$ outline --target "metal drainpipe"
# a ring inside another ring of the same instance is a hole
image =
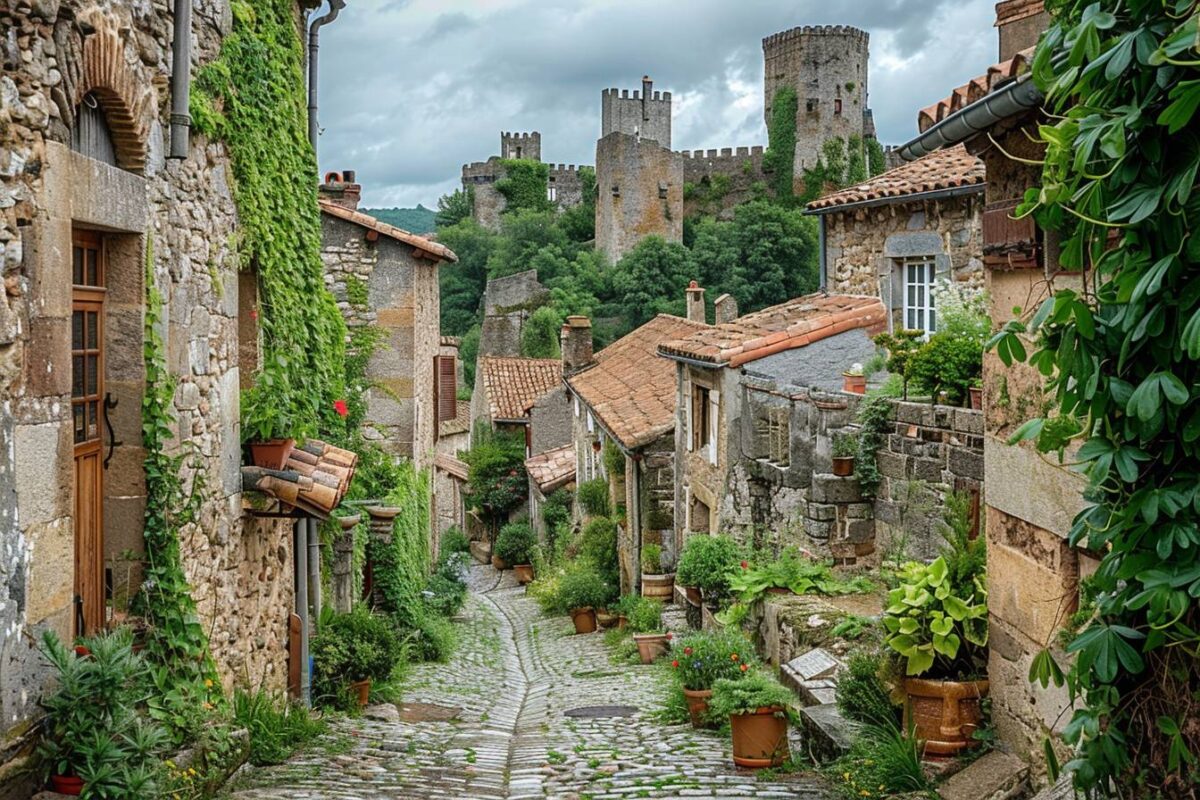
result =
[[[825,215],[818,216],[819,224],[819,289],[823,292],[827,291],[827,260],[826,237],[826,219]]]
[[[307,518],[300,518],[294,524],[294,545],[293,549],[294,571],[295,613],[300,617],[300,700],[307,707],[311,707],[311,677],[309,668],[308,597],[307,557],[306,538]]]
[[[318,126],[317,118],[318,106],[318,82],[319,78],[318,65],[319,32],[320,28],[334,21],[345,6],[345,0],[330,0],[329,9],[325,14],[316,18],[309,27],[308,109],[308,135],[315,154],[317,150]]]
[[[170,136],[169,159],[185,159],[188,155],[191,118],[189,113],[190,91],[192,0],[174,0],[173,14],[174,18],[173,56],[172,67],[172,103],[170,117]]]
[[[307,565],[308,595],[311,617],[315,629],[319,623],[322,601],[320,557],[319,522],[316,518],[309,518],[307,522],[308,534],[308,552]]]

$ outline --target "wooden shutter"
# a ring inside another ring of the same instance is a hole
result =
[[[457,416],[456,360],[454,356],[437,356],[436,396],[438,411],[438,421],[454,420]]]
[[[709,431],[708,435],[709,457],[709,461],[714,464],[717,462],[717,433],[719,425],[719,412],[720,392],[713,388],[709,393],[709,412],[708,417]]]

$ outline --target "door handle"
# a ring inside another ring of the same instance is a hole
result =
[[[109,416],[110,409],[115,409],[120,401],[113,399],[111,393],[106,393],[103,404],[103,419],[109,435],[109,444],[108,451],[102,465],[104,469],[107,469],[114,452],[115,446],[121,446],[124,442],[116,441],[113,429]]]

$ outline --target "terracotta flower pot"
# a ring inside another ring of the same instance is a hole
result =
[[[833,457],[832,462],[832,471],[835,476],[848,477],[854,474],[855,457]]]
[[[730,714],[732,737],[733,761],[739,766],[751,768],[762,768],[778,766],[787,760],[789,753],[787,737],[788,719],[774,715],[785,710],[779,706],[759,708],[755,714]]]
[[[623,631],[627,626],[628,622],[627,617],[623,614],[618,615],[617,628]]]
[[[295,440],[291,438],[277,438],[263,441],[252,441],[248,443],[251,453],[251,460],[255,466],[266,469],[279,470],[285,466],[287,459],[295,444]]]
[[[843,387],[843,392],[858,394],[865,394],[866,390],[866,379],[864,375],[855,375],[843,373],[844,382]]]
[[[634,634],[633,638],[637,645],[642,664],[651,664],[657,658],[666,653],[668,646],[668,634]]]
[[[974,410],[982,410],[982,387],[977,387],[973,386],[968,388],[970,408]]]
[[[597,628],[597,620],[595,610],[591,607],[571,609],[570,614],[577,634],[593,633]]]
[[[51,789],[55,792],[66,795],[77,796],[81,794],[84,784],[83,779],[77,776],[59,775],[51,775],[49,781]]]
[[[643,597],[658,599],[664,602],[671,602],[674,592],[674,573],[654,574],[642,573],[641,578],[641,593]]]
[[[506,570],[510,567],[505,561],[496,555],[491,555],[491,563],[494,569],[501,571]]]
[[[521,564],[513,566],[514,575],[520,584],[523,585],[530,583],[534,580],[533,566],[530,564]]]
[[[370,677],[360,681],[351,682],[349,688],[351,693],[355,698],[360,709],[365,708],[369,701],[370,690],[372,682]]]
[[[935,755],[954,755],[977,744],[971,736],[982,721],[981,699],[988,694],[989,684],[987,680],[968,682],[944,681],[907,678],[904,685],[907,697],[905,708],[905,729],[915,726],[915,737],[925,742],[924,753]]]
[[[610,613],[604,610],[597,610],[596,615],[597,621],[599,626],[604,629],[609,629],[618,625],[620,620],[618,616]]]
[[[696,728],[710,727],[711,723],[707,721],[705,715],[708,709],[708,702],[713,693],[711,689],[699,690],[683,689],[692,725]]]

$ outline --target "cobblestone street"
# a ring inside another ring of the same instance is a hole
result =
[[[679,725],[666,725],[653,718],[663,691],[650,666],[613,665],[600,633],[577,637],[568,618],[546,618],[507,572],[499,575],[488,567],[471,568],[472,594],[459,629],[460,643],[450,663],[416,666],[404,687],[404,718],[338,720],[329,741],[277,767],[247,770],[238,778],[229,797],[238,800],[278,800],[400,798],[562,798],[566,800],[691,797],[821,800],[830,796],[814,777],[766,778],[733,769],[727,738]],[[599,705],[635,705],[637,712],[627,717],[571,718],[563,713],[574,708]],[[453,720],[428,721],[444,707],[461,709]]]

